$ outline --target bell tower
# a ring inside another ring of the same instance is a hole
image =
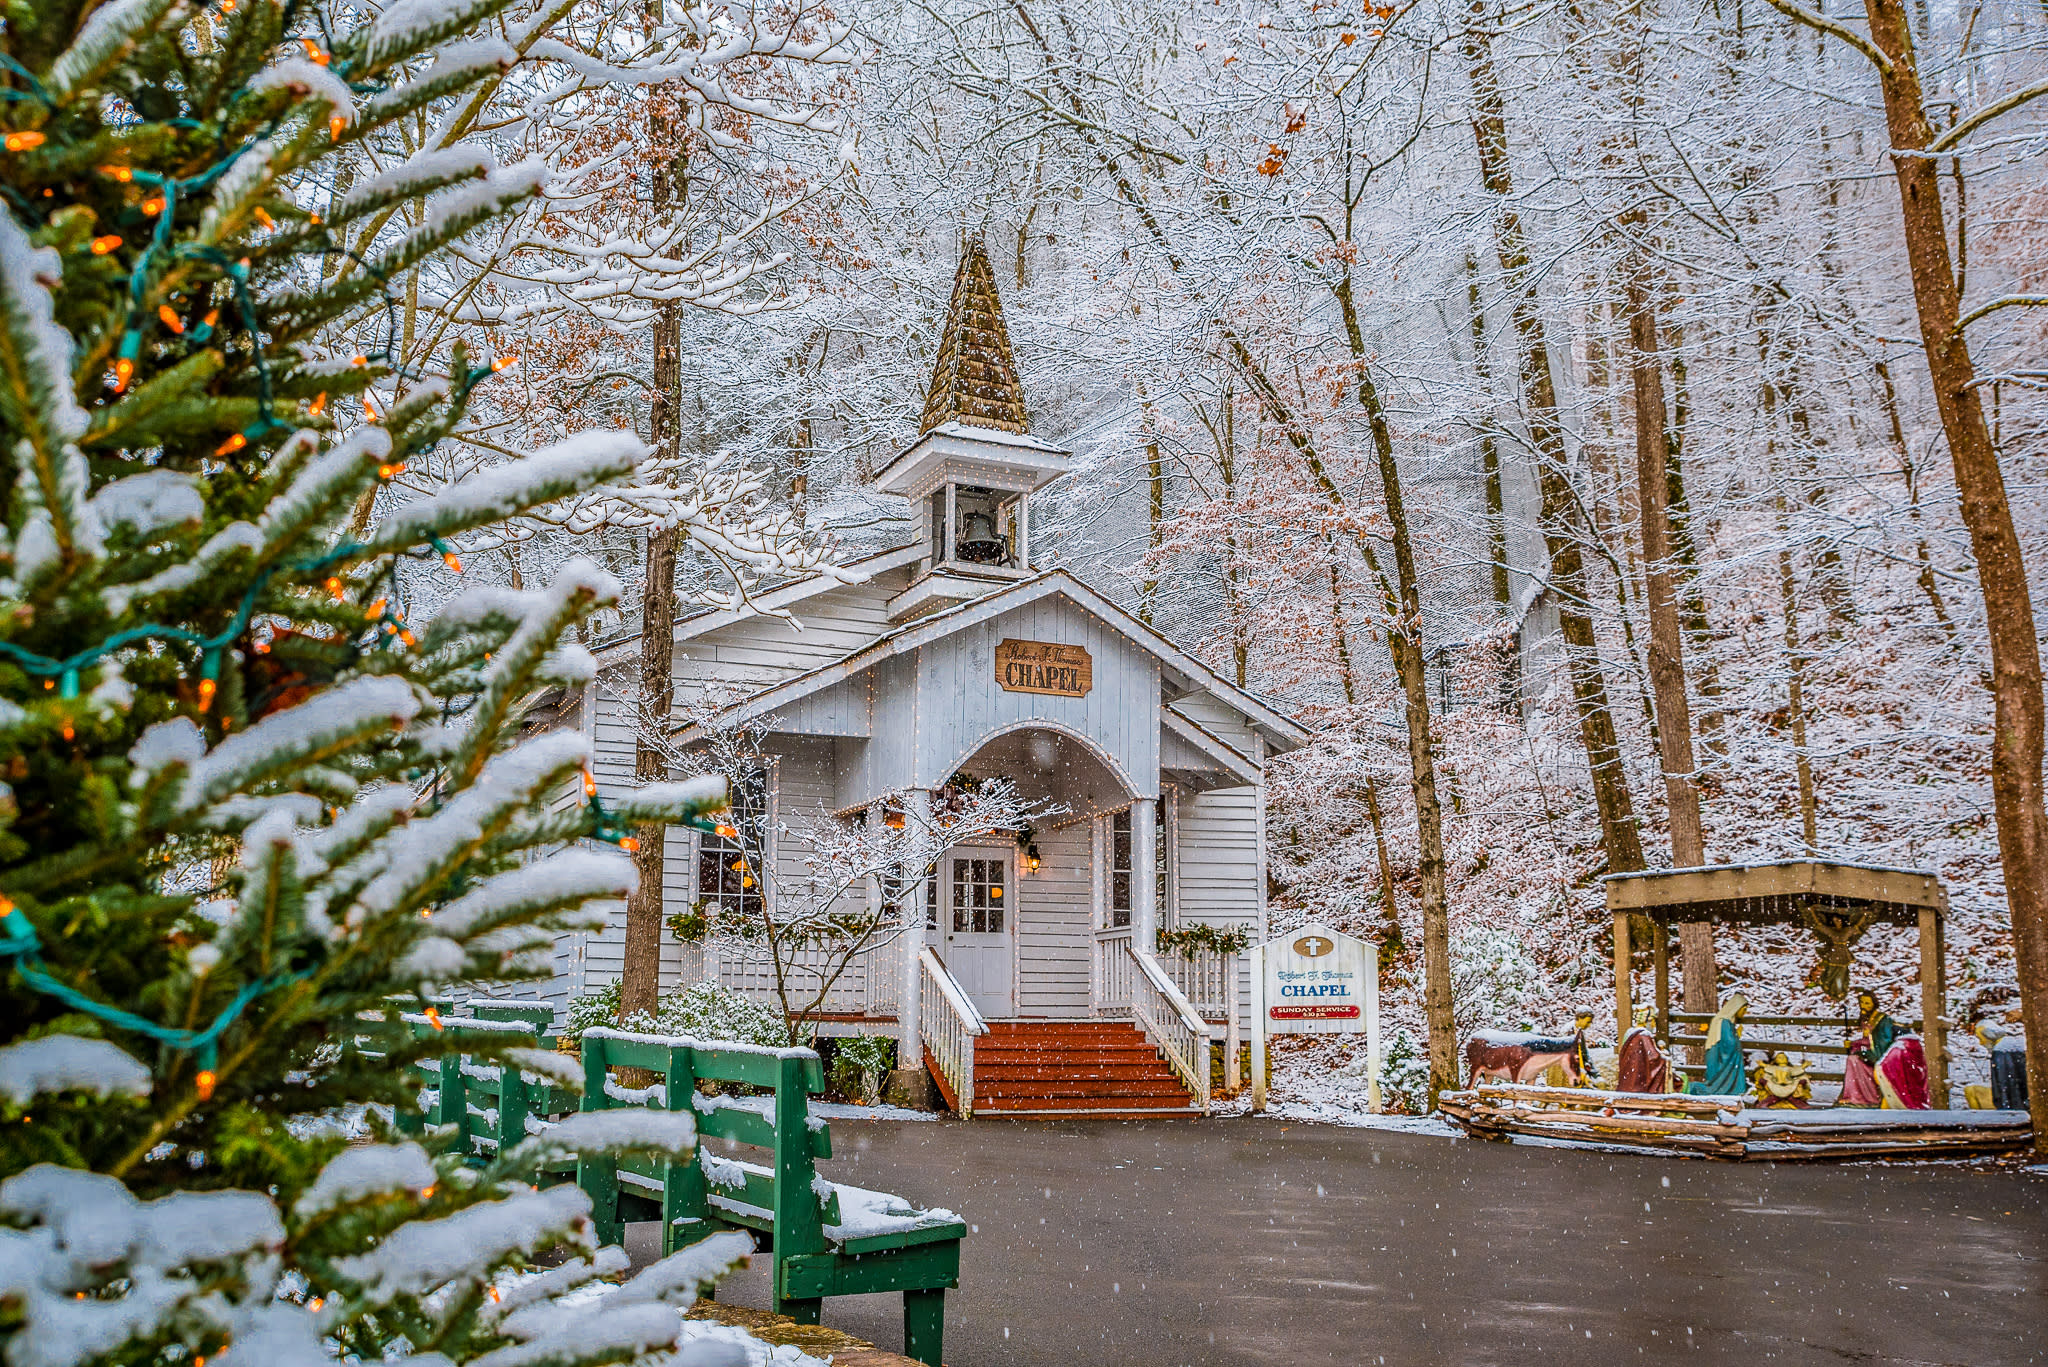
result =
[[[1068,452],[1033,437],[991,266],[980,240],[970,243],[958,269],[917,440],[874,477],[878,491],[905,496],[917,507],[925,554],[908,588],[890,602],[890,618],[900,622],[950,607],[1031,575],[1028,497],[1068,470]]]

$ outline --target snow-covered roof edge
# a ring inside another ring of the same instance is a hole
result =
[[[1307,742],[1310,732],[1254,695],[1229,682],[1153,628],[1123,610],[1065,570],[1047,570],[1007,588],[910,622],[845,656],[757,692],[732,711],[736,718],[760,715],[812,693],[888,659],[1054,593],[1059,593],[1195,685],[1190,691],[1208,693],[1241,714],[1278,749],[1291,749]],[[684,738],[694,725],[678,724],[674,734]]]

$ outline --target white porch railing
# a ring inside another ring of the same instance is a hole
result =
[[[974,1047],[976,1038],[989,1032],[986,1023],[950,974],[935,950],[927,945],[919,955],[921,982],[919,1024],[921,1039],[953,1094],[957,1111],[963,1118],[972,1115]],[[905,1066],[918,1066],[914,1060]]]
[[[1136,969],[1132,976],[1131,1014],[1152,1042],[1159,1048],[1169,1067],[1194,1096],[1199,1111],[1206,1115],[1210,1109],[1209,1027],[1153,956],[1126,943],[1126,953]]]
[[[887,941],[867,946],[850,958],[816,1007],[818,1014],[892,1020],[899,1008],[902,938],[892,935]],[[776,967],[767,945],[756,942],[720,939],[712,949],[713,975],[719,986],[766,1004],[778,1005]],[[784,949],[783,971],[791,1003],[799,1009],[817,997],[828,976],[839,969],[842,953],[828,948]]]
[[[1132,934],[1128,928],[1097,932],[1094,941],[1091,987],[1091,1013],[1097,1017],[1129,1018],[1133,981],[1137,969],[1131,952]]]
[[[1237,980],[1236,955],[1198,948],[1192,959],[1178,951],[1157,955],[1157,962],[1201,1016],[1208,1021],[1224,1021],[1234,1016]]]

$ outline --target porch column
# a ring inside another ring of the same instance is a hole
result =
[[[1133,942],[1135,948],[1148,952],[1155,950],[1158,913],[1157,898],[1157,799],[1140,797],[1131,805],[1132,851],[1131,885]]]
[[[899,1068],[922,1070],[924,1066],[920,1027],[922,974],[918,958],[926,942],[926,916],[928,871],[923,867],[906,871],[901,939],[903,947],[901,984],[899,991]],[[911,789],[901,796],[908,830],[928,831],[931,819],[931,795],[927,790]]]

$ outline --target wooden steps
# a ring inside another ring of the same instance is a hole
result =
[[[976,1039],[974,1063],[974,1110],[977,1115],[1032,1117],[1064,1115],[1097,1118],[1192,1116],[1200,1114],[1191,1096],[1136,1025],[1118,1022],[1074,1021],[991,1021],[988,1033]]]

